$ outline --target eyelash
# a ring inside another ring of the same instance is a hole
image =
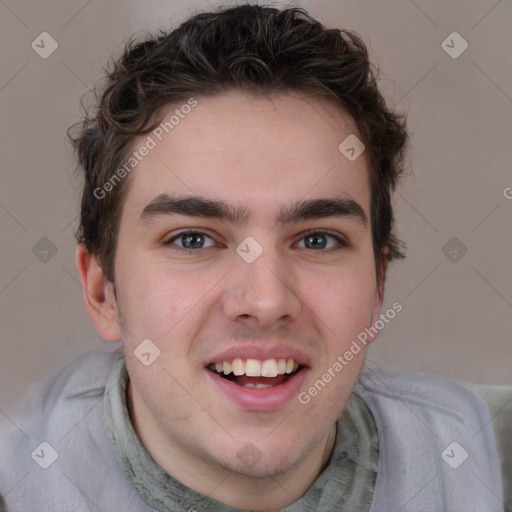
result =
[[[328,252],[350,247],[350,245],[348,241],[341,237],[328,231],[322,230],[311,230],[302,234],[300,241],[311,235],[326,235],[329,237],[334,239],[340,246],[336,248],[324,249],[308,249],[317,252]],[[196,234],[203,235],[213,240],[213,237],[204,232],[197,230],[186,230],[174,235],[162,244],[166,246],[171,246],[175,240],[177,240],[182,237],[191,234]],[[208,247],[196,249],[190,249],[176,246],[172,248],[177,251],[182,251],[187,252],[190,254],[203,250],[212,248],[213,247]]]

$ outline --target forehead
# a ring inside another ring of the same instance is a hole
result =
[[[369,215],[369,185],[365,153],[352,162],[339,151],[339,144],[349,136],[358,136],[356,123],[344,110],[330,101],[317,97],[281,94],[270,97],[255,96],[239,92],[227,92],[215,96],[194,98],[194,102],[186,100],[172,104],[163,112],[162,124],[149,134],[140,138],[134,148],[135,152],[145,145],[151,148],[132,171],[125,206],[140,211],[157,196],[163,194],[195,195],[223,200],[235,205],[243,205],[249,211],[273,211],[285,204],[302,199],[331,196],[344,196],[357,200]],[[183,105],[195,105],[190,108]]]

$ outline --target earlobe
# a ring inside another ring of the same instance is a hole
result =
[[[83,244],[79,244],[76,250],[75,258],[78,273],[84,294],[84,298],[87,310],[93,322],[98,333],[104,338],[110,341],[117,341],[121,339],[117,301],[113,292],[113,284],[108,281],[95,255],[90,254]]]

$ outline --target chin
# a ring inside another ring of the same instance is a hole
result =
[[[232,474],[253,479],[266,479],[288,473],[301,463],[321,440],[321,436],[310,437],[306,439],[296,436],[288,435],[285,440],[276,438],[273,442],[263,436],[258,438],[250,436],[245,436],[233,444],[233,448],[227,450],[222,454],[213,455],[215,465]],[[230,458],[224,455],[231,452]]]
[[[255,480],[265,480],[270,478],[274,478],[287,473],[296,465],[301,461],[290,461],[287,454],[283,454],[283,456],[277,459],[273,456],[268,456],[264,455],[253,465],[241,463],[241,461],[237,458],[227,461],[223,461],[226,465],[222,468],[228,472],[235,475]]]

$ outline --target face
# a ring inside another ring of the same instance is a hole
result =
[[[142,440],[159,439],[155,452],[184,460],[198,460],[239,474],[256,477],[282,473],[298,465],[325,440],[345,406],[362,368],[365,346],[349,362],[343,357],[360,332],[371,325],[380,307],[371,239],[369,182],[364,153],[351,162],[337,149],[341,141],[357,131],[354,121],[338,107],[322,99],[283,95],[268,99],[232,92],[209,98],[196,97],[197,104],[165,137],[149,134],[156,143],[132,172],[121,218],[115,262],[115,282],[126,362],[130,378],[131,415]],[[143,340],[145,349],[147,366],[134,355]],[[342,370],[332,370],[340,355],[344,361]],[[260,458],[257,463],[248,463],[247,454]],[[165,119],[181,106],[172,105]],[[147,136],[138,141],[140,147],[147,142]]]

